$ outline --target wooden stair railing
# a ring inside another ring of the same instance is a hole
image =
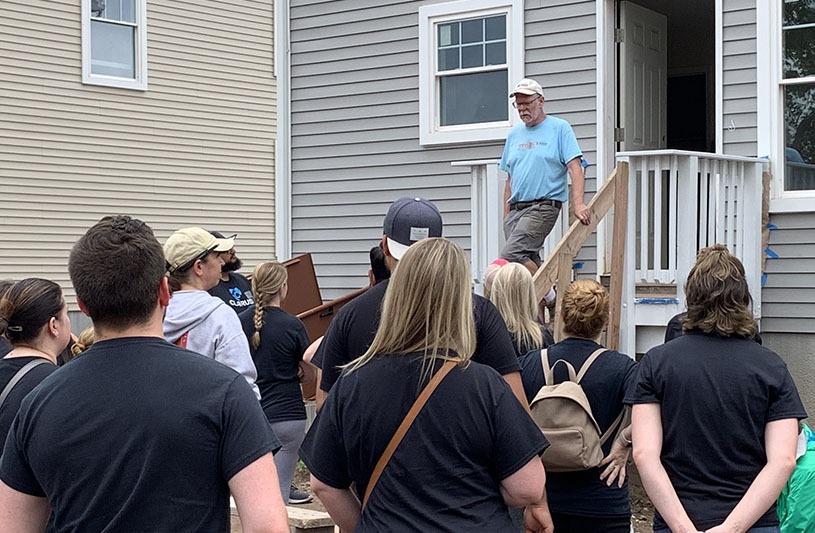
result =
[[[549,256],[533,277],[538,302],[542,301],[555,282],[562,292],[571,281],[571,272],[574,258],[587,239],[613,206],[615,210],[612,238],[612,252],[609,307],[610,307],[606,347],[615,350],[619,348],[622,304],[622,289],[625,254],[627,213],[628,209],[628,162],[618,162],[616,166],[603,185],[588,204],[591,217],[591,223],[585,226],[578,220],[572,222],[569,229]],[[556,319],[554,336],[558,342],[563,336],[560,321]],[[562,301],[557,297],[555,316],[560,318]]]

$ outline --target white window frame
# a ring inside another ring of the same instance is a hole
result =
[[[782,2],[778,0],[756,2],[757,17],[757,66],[758,88],[758,154],[769,156],[773,178],[771,184],[770,212],[815,212],[815,190],[797,191],[784,191],[785,151],[784,99],[783,95],[784,87],[799,84],[815,84],[815,76],[784,80],[781,67],[783,52],[783,32],[781,26],[783,19]]]
[[[147,29],[147,0],[136,0],[135,42],[134,46],[135,54],[135,78],[126,78],[106,75],[92,74],[91,69],[91,0],[82,0],[81,8],[82,58],[82,84],[96,85],[135,90],[148,90]]]
[[[507,22],[506,45],[508,76],[508,83],[513,84],[524,77],[524,45],[523,0],[460,0],[452,2],[423,6],[419,9],[419,143],[424,146],[503,140],[513,126],[519,122],[508,96],[511,87],[507,87],[506,103],[508,112],[506,121],[440,127],[437,109],[438,87],[436,82],[437,40],[436,24],[468,18],[478,18],[505,13]]]

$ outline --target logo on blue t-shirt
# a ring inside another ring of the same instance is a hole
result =
[[[243,294],[243,292],[237,287],[233,287],[228,289],[228,291],[235,300],[240,300]]]

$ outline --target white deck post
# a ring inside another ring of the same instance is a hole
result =
[[[632,202],[637,196],[636,164],[638,158],[618,157],[616,161],[629,163],[628,197],[632,201],[627,210],[627,233],[624,252],[625,256],[622,280],[622,292],[620,322],[620,351],[635,359],[636,355],[636,326],[635,291],[636,223],[638,207]]]

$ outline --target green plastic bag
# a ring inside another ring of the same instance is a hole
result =
[[[796,467],[779,497],[777,504],[777,510],[780,521],[780,528],[782,533],[815,533],[815,436],[808,426],[803,424],[803,431],[806,437],[806,452],[797,460]]]

